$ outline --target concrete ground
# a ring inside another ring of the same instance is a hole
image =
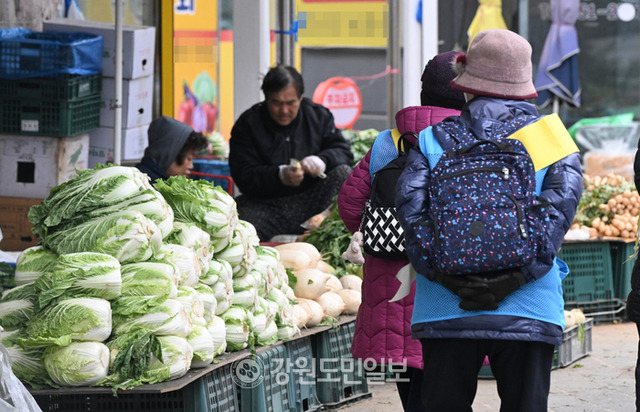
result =
[[[551,387],[549,399],[549,412],[634,412],[635,393],[634,370],[637,356],[638,338],[635,323],[621,323],[592,326],[592,352],[587,356],[580,359],[566,367],[553,370],[551,376]],[[394,383],[369,385],[373,397],[341,408],[340,412],[378,412],[403,411]],[[474,412],[499,412],[500,403],[494,379],[480,379],[476,398],[473,407]]]

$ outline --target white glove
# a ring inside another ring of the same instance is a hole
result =
[[[324,161],[317,156],[312,155],[306,157],[302,159],[301,164],[303,171],[311,176],[317,177],[321,177],[323,175],[326,168]]]
[[[300,167],[296,166],[284,165],[279,165],[279,178],[284,185],[289,186],[297,186],[301,183],[304,178],[304,173]]]
[[[353,235],[350,243],[346,251],[342,253],[342,258],[353,263],[362,265],[364,263],[364,259],[361,248],[363,244],[363,236],[361,232],[357,230]]]

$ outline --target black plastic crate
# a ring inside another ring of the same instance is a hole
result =
[[[39,99],[3,98],[0,101],[0,133],[9,134],[60,137],[72,136],[90,131],[99,127],[101,100],[101,94],[91,96],[71,101],[43,100]]]
[[[117,397],[110,393],[78,394],[44,395],[33,395],[43,412],[121,412],[125,411],[146,412],[188,412],[203,411],[201,399],[199,401],[196,387],[199,385],[195,382],[180,390],[162,393],[149,393],[119,392]]]
[[[57,76],[19,79],[0,79],[0,97],[4,99],[8,98],[31,99],[56,100],[74,100],[102,93],[101,92],[102,84],[102,74],[81,75],[62,74]]]

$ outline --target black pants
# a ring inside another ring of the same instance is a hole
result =
[[[501,403],[500,412],[547,412],[547,404],[550,387],[550,375],[553,358],[554,346],[547,343],[498,340],[448,339],[422,339],[424,366],[424,377],[422,389],[423,402],[426,411],[435,412],[471,412],[477,389],[477,377],[485,356],[489,356],[492,371],[497,383],[497,388]]]
[[[400,374],[397,376],[403,380],[397,380],[396,384],[403,407],[404,412],[421,412],[425,410],[422,404],[422,397],[421,390],[423,376],[423,372],[421,369],[408,367],[406,372]]]
[[[316,182],[313,186],[298,194],[277,198],[252,198],[242,194],[236,198],[239,219],[245,220],[254,226],[261,241],[266,242],[276,235],[283,234],[303,234],[304,228],[300,225],[310,218],[326,210],[332,203],[334,198],[353,169],[346,165],[340,165],[327,172],[327,176],[324,180],[316,178]]]

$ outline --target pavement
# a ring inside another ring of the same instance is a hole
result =
[[[638,343],[638,335],[635,323],[623,322],[622,323],[595,325],[592,329],[592,351],[585,357],[579,359],[564,368],[554,369],[551,374],[551,387],[548,405],[548,412],[635,412],[635,391],[634,370],[637,357]],[[340,408],[340,412],[402,412],[402,406],[394,383],[388,382],[368,385],[373,397]],[[479,379],[478,390],[473,406],[473,412],[499,412],[500,404],[494,379]]]

